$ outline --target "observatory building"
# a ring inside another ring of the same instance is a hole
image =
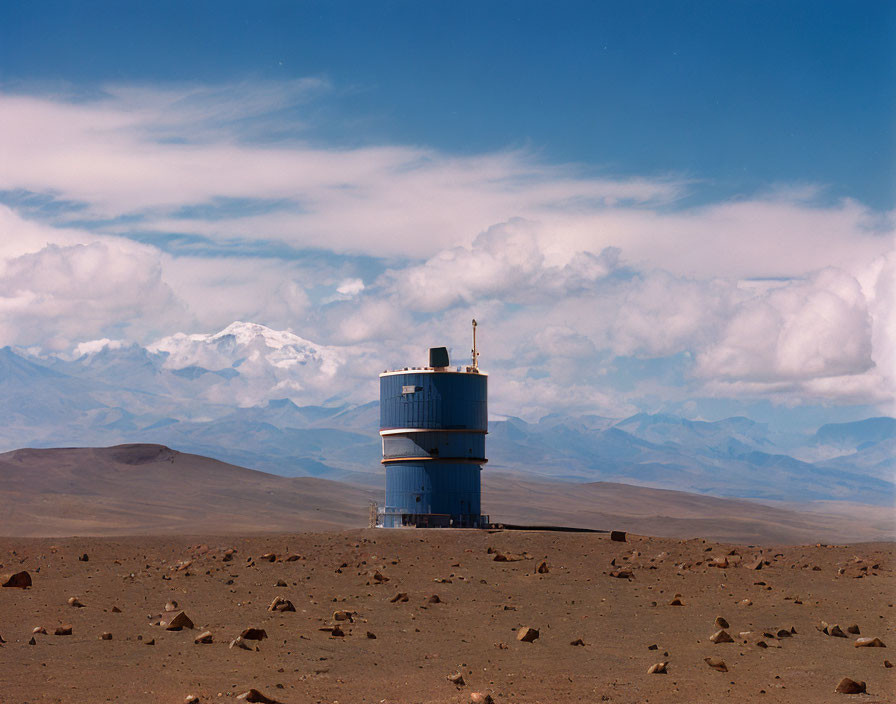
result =
[[[429,349],[429,365],[383,372],[380,376],[380,431],[386,476],[385,506],[378,512],[377,523],[385,527],[482,527],[488,523],[488,517],[481,515],[480,472],[485,461],[485,436],[487,432],[487,375],[479,371],[476,347],[476,323],[474,319],[472,364],[451,368],[447,348],[440,347]]]

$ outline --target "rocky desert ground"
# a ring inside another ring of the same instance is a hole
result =
[[[250,537],[0,538],[0,574],[28,573],[30,588],[0,587],[0,703],[245,701],[310,702],[515,702],[892,702],[896,699],[893,555],[893,544],[752,546],[630,535],[622,543],[608,534],[538,531],[362,530]],[[837,692],[837,687],[865,691],[857,695]]]

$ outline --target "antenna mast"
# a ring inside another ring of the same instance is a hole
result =
[[[471,367],[476,370],[478,370],[478,360],[479,352],[477,351],[476,334],[477,322],[474,318],[472,321],[473,347],[472,345],[472,363]]]

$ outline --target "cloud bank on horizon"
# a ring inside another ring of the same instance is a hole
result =
[[[894,213],[875,210],[854,199],[825,199],[823,186],[801,184],[693,205],[687,198],[702,185],[687,177],[598,177],[581,165],[550,162],[531,150],[518,149],[459,155],[421,145],[331,146],[304,133],[299,114],[330,88],[325,80],[313,79],[208,85],[107,85],[89,96],[3,90],[0,96],[0,342],[42,354],[96,351],[108,339],[161,348],[183,333],[215,333],[238,319],[293,332],[327,350],[336,363],[314,367],[321,396],[357,399],[356,376],[421,361],[429,344],[453,344],[455,361],[465,357],[470,317],[481,321],[484,366],[493,372],[492,409],[499,413],[535,416],[563,408],[616,416],[688,403],[689,399],[769,400],[782,405],[858,405],[896,414],[896,231]]]

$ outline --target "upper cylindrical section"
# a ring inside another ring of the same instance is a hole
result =
[[[487,432],[487,375],[475,372],[460,372],[420,369],[396,372],[388,372],[380,375],[380,430],[404,429],[459,430]]]

